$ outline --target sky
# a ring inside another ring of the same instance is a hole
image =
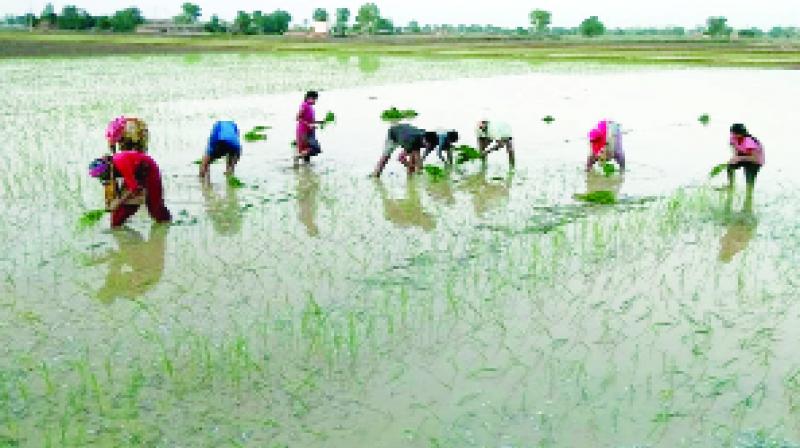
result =
[[[690,28],[703,24],[708,16],[726,16],[729,20],[729,25],[738,28],[758,27],[768,29],[774,26],[800,26],[800,0],[585,0],[372,0],[379,6],[382,16],[390,18],[399,26],[416,19],[420,24],[432,23],[469,24],[492,24],[507,27],[528,26],[528,13],[533,9],[546,9],[553,13],[553,26],[573,27],[589,16],[596,15],[609,27],[651,27],[682,26]],[[354,18],[356,9],[368,0],[196,0],[192,2],[201,6],[204,19],[216,14],[225,19],[232,19],[238,10],[252,11],[257,9],[267,12],[277,9],[283,9],[291,13],[296,24],[310,18],[314,8],[321,7],[332,11],[339,7],[349,7]],[[183,1],[157,0],[51,0],[58,12],[65,5],[73,4],[96,15],[107,14],[131,6],[138,6],[147,18],[167,18],[178,14]],[[29,12],[40,13],[47,1],[29,0],[0,0],[0,17],[9,14],[19,15]]]

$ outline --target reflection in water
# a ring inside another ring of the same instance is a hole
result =
[[[609,191],[613,193],[615,197],[619,197],[621,187],[624,182],[624,175],[617,175],[607,176],[594,170],[591,170],[586,173],[586,193],[588,194],[600,191]]]
[[[205,184],[202,189],[207,213],[212,222],[212,226],[219,235],[233,235],[239,233],[242,227],[243,215],[238,199],[237,193],[237,189],[226,184],[225,189],[225,196],[221,197],[216,193],[211,185]]]
[[[423,209],[421,197],[417,189],[417,179],[409,179],[407,186],[406,197],[401,199],[396,199],[390,198],[387,190],[381,179],[374,179],[382,200],[385,219],[400,228],[406,228],[417,227],[427,231],[435,230],[436,224],[434,216]]]
[[[320,188],[320,184],[319,175],[307,166],[302,166],[298,168],[296,189],[298,204],[298,215],[300,222],[304,225],[309,236],[314,237],[319,236],[319,229],[316,223],[316,218],[318,206],[318,196]]]
[[[461,184],[460,189],[471,194],[474,206],[476,216],[480,217],[487,212],[498,207],[503,205],[508,202],[510,190],[513,179],[513,171],[509,170],[506,176],[487,179],[487,168],[486,164],[482,164],[481,169],[477,173],[465,176]]]
[[[371,74],[375,73],[379,70],[381,65],[379,55],[365,53],[357,55],[359,70],[363,73],[367,74]]]
[[[429,195],[436,201],[446,205],[453,205],[456,203],[450,169],[445,169],[445,177],[441,179],[435,180],[429,178],[427,184],[427,190]]]
[[[110,303],[117,298],[136,299],[155,287],[160,281],[163,274],[165,261],[165,241],[169,229],[169,225],[154,223],[150,229],[149,238],[146,242],[140,233],[130,228],[115,229],[112,234],[118,245],[118,250],[110,252],[92,263],[94,265],[108,263],[109,269],[104,286],[97,292],[96,297],[105,303]]]
[[[720,240],[720,245],[719,260],[724,263],[728,263],[732,261],[735,256],[746,249],[748,245],[755,235],[755,231],[758,225],[758,221],[752,210],[752,195],[746,196],[744,207],[742,211],[738,213],[731,213],[733,198],[733,194],[729,191],[727,196],[724,219],[727,230]]]

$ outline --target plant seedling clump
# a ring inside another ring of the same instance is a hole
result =
[[[323,130],[327,125],[334,123],[336,119],[335,115],[332,111],[328,111],[326,114],[324,119],[320,126]]]
[[[416,117],[419,115],[416,111],[412,109],[400,110],[395,107],[391,107],[391,108],[383,111],[381,115],[381,119],[385,121],[397,121],[405,119],[411,119]]]
[[[241,188],[245,187],[245,184],[239,179],[235,176],[231,175],[232,176],[228,176],[227,181],[228,185],[233,188]]]
[[[577,200],[588,203],[606,205],[615,204],[617,201],[616,197],[614,193],[610,191],[596,191],[591,193],[583,194],[577,194],[574,196]]]
[[[425,171],[433,182],[437,182],[442,180],[446,177],[444,169],[440,167],[436,166],[429,165],[424,167]]]
[[[268,126],[255,126],[249,131],[244,135],[244,139],[248,142],[254,142],[263,141],[267,139],[267,135],[263,132],[271,128]]]
[[[481,153],[475,148],[468,145],[462,145],[453,149],[457,155],[456,164],[463,164],[470,161],[482,159],[483,157]]]
[[[708,114],[702,114],[698,119],[698,121],[704,125],[708,125],[710,121],[710,118]]]
[[[98,223],[102,219],[106,212],[106,210],[102,209],[95,209],[97,210],[86,211],[81,217],[78,224],[80,229],[86,229],[92,227]]]
[[[724,171],[726,171],[728,167],[728,163],[723,163],[718,165],[713,168],[712,169],[709,174],[709,178],[713,178],[717,176]]]
[[[555,118],[549,114],[542,119],[542,121],[548,124],[550,124],[555,121]]]
[[[610,177],[615,174],[617,170],[616,166],[612,163],[608,162],[604,162],[602,166],[602,170],[604,174],[606,177]]]

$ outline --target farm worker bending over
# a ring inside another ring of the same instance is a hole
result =
[[[605,162],[613,159],[617,161],[621,172],[625,172],[625,157],[622,142],[622,135],[620,126],[617,122],[604,120],[599,122],[596,128],[591,130],[589,134],[590,146],[590,152],[587,159],[586,170],[591,170],[594,164],[598,162]]]
[[[373,177],[379,177],[389,160],[393,152],[399,145],[402,149],[399,160],[402,164],[406,166],[409,175],[422,169],[422,162],[421,151],[424,146],[429,152],[435,148],[438,142],[438,135],[434,132],[426,132],[425,130],[417,128],[408,124],[397,124],[390,127],[388,132],[383,154],[379,160],[372,174]]]
[[[459,133],[453,129],[449,131],[437,131],[436,134],[437,140],[435,148],[437,152],[437,155],[442,162],[451,166],[453,162],[453,146],[459,139]],[[434,148],[432,147],[427,147],[422,157],[423,162]],[[447,157],[443,156],[445,151],[447,153]]]
[[[225,176],[232,176],[234,173],[234,169],[240,158],[242,148],[238,126],[232,121],[218,121],[213,125],[206,150],[201,162],[199,176],[205,180],[209,179],[209,166],[212,162],[226,156],[226,167]]]
[[[751,201],[756,178],[765,161],[764,150],[763,146],[759,140],[751,135],[743,124],[738,123],[731,125],[730,132],[730,143],[733,154],[728,164],[727,171],[729,183],[729,187],[733,189],[735,171],[740,168],[744,168],[747,186],[747,198]]]
[[[148,152],[149,132],[146,124],[143,120],[136,118],[129,118],[120,116],[111,121],[107,126],[106,137],[111,153],[116,153],[118,150],[123,151],[131,151]]]
[[[321,148],[316,136],[316,126],[323,123],[316,120],[315,115],[314,107],[319,97],[318,91],[308,91],[305,96],[304,101],[301,105],[297,117],[296,141],[298,154],[295,156],[295,160],[302,159],[308,164],[311,158],[321,153]]]
[[[515,156],[513,147],[512,132],[511,127],[506,123],[493,121],[483,120],[478,123],[476,131],[478,149],[484,158],[489,154],[500,149],[505,148],[508,154],[509,164],[513,168],[515,164]]]
[[[111,219],[111,227],[117,227],[123,225],[125,221],[137,211],[142,203],[146,203],[148,211],[152,218],[158,222],[171,222],[171,214],[164,204],[162,183],[159,168],[153,159],[146,154],[134,151],[122,151],[113,155],[97,159],[90,164],[90,175],[103,181],[110,182],[116,186],[116,177],[122,177],[124,187],[108,201],[108,210],[112,212]]]

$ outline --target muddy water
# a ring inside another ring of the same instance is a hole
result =
[[[795,221],[800,204],[793,172],[792,100],[800,94],[798,71],[647,69],[364,58],[248,57],[234,56],[119,58],[2,62],[2,131],[2,228],[0,298],[0,443],[28,446],[492,446],[763,446],[773,440],[799,440],[796,288],[798,231]],[[78,216],[101,203],[99,187],[84,175],[86,163],[102,149],[104,123],[119,113],[143,116],[152,127],[151,153],[161,165],[175,226],[154,228],[141,212],[125,231],[77,230]],[[379,112],[391,105],[418,110],[420,127],[458,129],[470,145],[476,120],[486,117],[511,123],[517,148],[517,170],[509,171],[504,153],[493,154],[487,166],[465,165],[439,182],[424,176],[408,181],[395,161],[379,182],[366,177],[378,157],[386,131]],[[708,170],[727,157],[727,126],[744,121],[767,146],[767,165],[760,175],[753,213],[743,210],[741,191],[729,198],[712,188],[723,180],[707,181]],[[234,118],[244,127],[271,125],[266,142],[247,145],[237,173],[245,188],[226,188],[219,165],[212,168],[213,188],[200,189],[193,161],[200,158],[212,120]],[[310,168],[291,169],[289,144],[302,89],[323,88],[317,112],[335,111],[338,123],[318,132],[324,153]],[[599,118],[621,121],[630,171],[623,179],[584,175],[585,134]],[[617,190],[627,201],[617,207],[586,207],[571,198],[589,190]],[[705,112],[712,118],[706,127],[696,121]]]

